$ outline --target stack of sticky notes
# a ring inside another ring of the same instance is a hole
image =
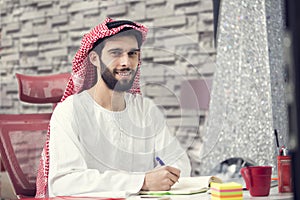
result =
[[[243,198],[243,196],[242,185],[238,183],[233,182],[225,183],[216,183],[212,182],[211,185],[211,199],[214,200],[224,199],[231,200],[242,200]]]

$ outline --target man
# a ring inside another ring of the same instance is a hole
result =
[[[129,21],[117,21],[107,18],[103,23],[98,25],[83,37],[82,45],[75,56],[73,62],[73,72],[62,101],[54,111],[50,123],[50,129],[47,142],[44,149],[37,181],[37,197],[52,196],[100,196],[105,192],[113,192],[122,191],[132,193],[136,193],[142,190],[169,190],[179,177],[190,175],[190,164],[187,156],[177,141],[169,132],[162,114],[152,101],[137,94],[131,94],[126,92],[139,93],[139,86],[140,48],[146,37],[147,28],[142,25]],[[156,157],[160,157],[165,162],[166,166],[161,166],[155,161]]]

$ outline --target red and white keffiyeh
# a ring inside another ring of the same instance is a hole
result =
[[[81,42],[81,46],[73,59],[72,64],[72,74],[69,80],[63,96],[61,102],[65,100],[69,96],[77,93],[83,90],[90,88],[94,82],[95,76],[95,70],[92,66],[88,59],[88,53],[92,48],[94,43],[99,39],[111,36],[116,34],[126,27],[135,29],[142,33],[143,43],[145,40],[148,29],[144,25],[137,23],[132,24],[132,23],[125,24],[109,29],[106,24],[109,22],[114,22],[116,21],[110,18],[106,18],[104,22],[100,24],[95,27],[88,33],[84,35]],[[41,156],[37,177],[36,188],[37,186],[36,198],[42,198],[48,196],[47,191],[48,184],[49,162],[49,147],[50,129],[48,129],[46,142]],[[140,94],[140,85],[139,81],[140,77],[140,61],[139,63],[136,76],[132,87],[128,92],[135,94]]]

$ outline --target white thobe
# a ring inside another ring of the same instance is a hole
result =
[[[123,111],[117,112],[110,111],[105,109],[95,102],[91,96],[85,91],[82,93],[70,96],[63,102],[57,105],[53,113],[50,123],[50,139],[49,143],[50,161],[48,188],[49,197],[56,196],[76,195],[81,196],[101,196],[102,192],[112,191],[110,192],[122,191],[130,193],[135,193],[139,191],[143,185],[145,173],[158,165],[154,158],[158,156],[168,165],[176,167],[181,170],[181,176],[189,176],[191,169],[189,160],[185,152],[181,147],[176,138],[171,135],[166,124],[163,114],[151,100],[140,95],[125,94],[126,107]]]

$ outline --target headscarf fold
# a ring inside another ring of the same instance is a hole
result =
[[[72,61],[72,73],[70,78],[68,82],[63,96],[61,102],[65,100],[69,96],[90,88],[93,86],[96,75],[95,69],[88,59],[88,55],[90,51],[93,47],[94,43],[99,40],[116,34],[126,27],[134,29],[138,31],[142,34],[142,41],[145,42],[148,29],[144,25],[134,22],[122,20],[118,21],[114,20],[110,18],[106,18],[104,22],[91,29],[89,33],[85,34],[82,39],[80,48],[79,48]],[[47,188],[48,188],[49,160],[49,148],[50,130],[50,126],[48,129],[46,140],[41,156],[37,177],[36,185],[37,189],[36,194],[36,198],[43,198],[48,196]],[[139,81],[140,77],[140,66],[141,62],[139,61],[137,72],[133,85],[129,92],[135,94],[140,94],[140,85]]]

